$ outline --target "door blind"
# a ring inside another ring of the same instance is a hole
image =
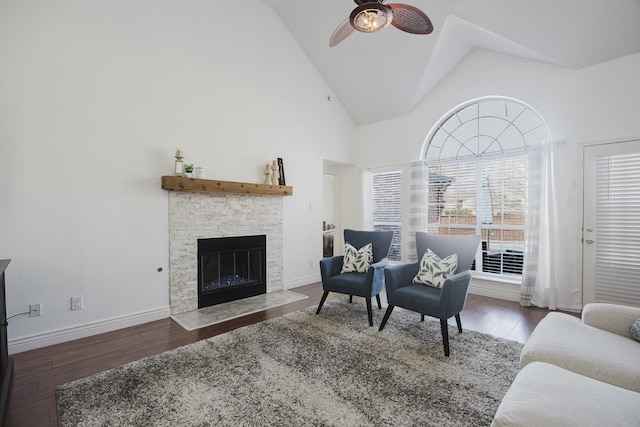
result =
[[[600,156],[596,160],[596,247],[595,292],[597,302],[613,303],[636,306],[640,306],[640,154]]]

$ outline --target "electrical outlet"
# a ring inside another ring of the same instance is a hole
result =
[[[30,309],[29,313],[30,317],[37,317],[42,315],[42,304],[40,303],[36,303],[38,304],[34,304],[30,305],[29,309]]]
[[[314,262],[311,258],[309,261],[309,267],[312,268],[314,267]]]
[[[73,296],[75,297],[71,297],[71,310],[78,310],[83,308],[83,297],[81,296]]]

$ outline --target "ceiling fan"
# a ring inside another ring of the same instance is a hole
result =
[[[413,6],[398,3],[385,5],[383,0],[353,0],[358,6],[351,12],[350,16],[341,23],[332,34],[329,44],[332,47],[339,43],[356,30],[365,33],[375,32],[387,27],[390,24],[403,31],[414,34],[430,34],[433,30],[433,26],[429,18],[425,13]]]

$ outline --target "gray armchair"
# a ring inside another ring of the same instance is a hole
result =
[[[353,295],[366,298],[369,325],[373,326],[371,298],[376,297],[378,308],[382,309],[379,294],[384,286],[384,269],[388,264],[388,256],[394,231],[360,231],[344,229],[344,240],[358,250],[367,244],[372,242],[373,252],[373,262],[365,273],[350,272],[341,274],[344,256],[336,256],[320,260],[320,268],[323,287],[323,295],[315,314],[319,314],[329,292],[336,292],[350,295],[350,303]]]
[[[395,306],[420,313],[422,322],[425,315],[440,319],[445,356],[449,357],[448,319],[455,316],[459,332],[462,332],[460,315],[465,303],[471,277],[470,269],[477,251],[480,240],[480,235],[450,235],[430,234],[419,232],[415,234],[418,263],[404,264],[387,267],[385,271],[385,282],[388,306],[379,329],[382,331]],[[431,249],[438,257],[443,258],[455,253],[458,258],[458,266],[455,274],[447,278],[441,288],[412,283],[413,278],[419,271],[420,261],[427,249]]]

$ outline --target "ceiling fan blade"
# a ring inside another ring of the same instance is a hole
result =
[[[331,36],[329,44],[331,48],[336,45],[342,41],[352,33],[355,31],[349,21],[349,18],[347,18],[338,26]]]
[[[414,34],[430,34],[433,30],[433,26],[429,18],[425,13],[413,6],[404,4],[387,4],[392,8],[393,16],[391,24],[402,31]]]

